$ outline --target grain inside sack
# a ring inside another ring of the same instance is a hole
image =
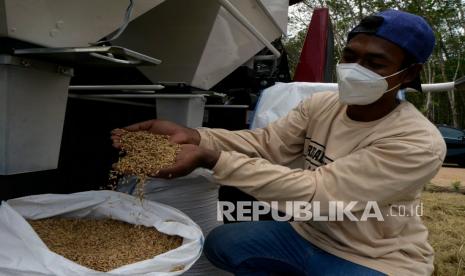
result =
[[[114,170],[110,172],[110,182],[115,182],[118,176],[127,175],[135,175],[137,178],[137,187],[136,194],[141,197],[143,196],[143,186],[148,175],[156,175],[156,173],[161,169],[174,165],[177,153],[180,151],[180,145],[172,143],[168,141],[169,136],[165,135],[158,135],[143,131],[132,132],[124,131],[120,141],[122,155],[114,166]]]
[[[39,220],[28,220],[30,224],[50,250],[88,268],[104,272],[112,270],[121,266],[148,259],[179,247],[182,243],[182,238],[177,236],[171,236],[158,232],[154,227],[136,226],[125,222],[108,219],[80,219],[58,218],[50,218]]]

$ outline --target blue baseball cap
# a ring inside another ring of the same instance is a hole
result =
[[[365,18],[353,29],[348,33],[348,41],[356,35],[360,33],[372,34],[389,41],[395,44],[404,50],[413,57],[417,63],[425,63],[432,53],[435,43],[435,37],[432,29],[423,17],[406,12],[397,10],[389,9]],[[419,77],[407,86],[411,87],[421,92],[421,85]]]

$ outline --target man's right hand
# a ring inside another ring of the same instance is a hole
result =
[[[111,137],[113,145],[116,149],[121,147],[120,143],[121,135],[126,131],[146,131],[154,134],[167,135],[169,136],[169,141],[173,143],[182,144],[190,144],[199,145],[200,141],[200,135],[197,130],[185,127],[169,121],[159,120],[153,119],[155,120],[151,120],[138,123],[125,127],[122,129],[114,129],[111,133]]]

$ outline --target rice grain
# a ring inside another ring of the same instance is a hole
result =
[[[99,271],[109,271],[122,266],[136,262],[149,259],[178,247],[182,244],[182,238],[177,236],[170,236],[159,232],[153,227],[148,227],[140,225],[136,226],[125,222],[108,219],[80,219],[58,218],[48,218],[50,219],[34,220],[28,221],[48,248],[52,251],[86,267]]]

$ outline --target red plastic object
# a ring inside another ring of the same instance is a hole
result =
[[[327,76],[325,76],[325,67],[327,64],[328,52],[332,46],[330,41],[328,44],[328,39],[333,39],[330,30],[329,12],[327,8],[319,8],[314,10],[307,34],[301,53],[299,62],[294,75],[294,81],[307,82],[323,82],[328,81]]]

